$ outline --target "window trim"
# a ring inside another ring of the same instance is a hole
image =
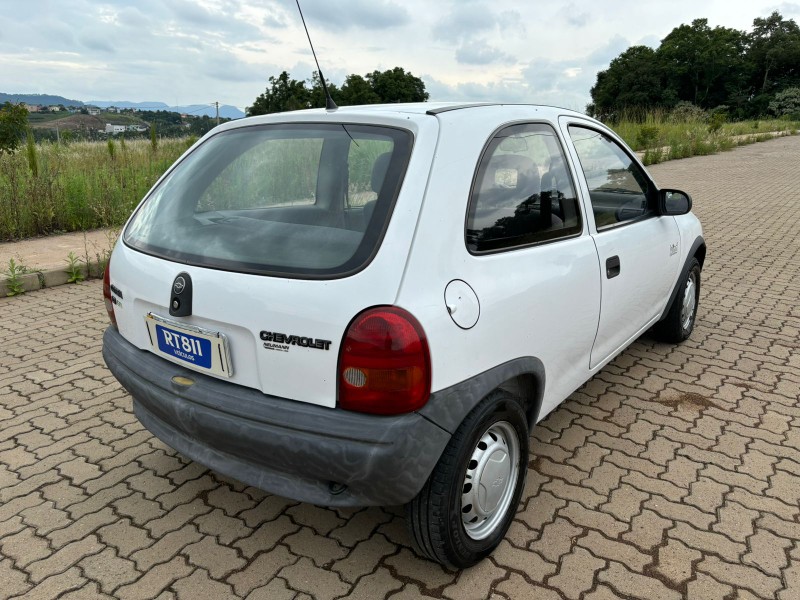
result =
[[[652,218],[661,216],[656,207],[652,212],[634,218],[605,225],[598,226],[594,213],[591,192],[581,161],[580,155],[570,133],[570,128],[575,127],[585,129],[596,132],[609,138],[631,161],[641,172],[648,183],[648,188],[645,195],[649,204],[653,203],[658,189],[653,179],[635,155],[630,152],[626,144],[614,132],[605,131],[590,123],[572,119],[568,119],[565,124],[568,137],[577,158],[578,164],[581,169],[581,174],[586,184],[588,200],[592,211],[594,226],[597,234],[615,230],[621,227],[648,220]]]
[[[464,245],[469,254],[476,257],[487,256],[555,243],[579,237],[586,231],[587,221],[583,213],[584,209],[570,157],[566,149],[558,127],[552,122],[545,120],[535,120],[522,119],[507,122],[494,129],[485,142],[475,166],[469,192],[464,219]],[[474,191],[478,181],[478,174],[492,142],[500,132],[507,128],[519,125],[542,125],[550,128],[562,153],[562,158],[568,172],[575,196],[580,229],[576,232],[568,235],[490,250],[473,251],[470,247],[467,238],[468,227],[470,212],[473,205]]]
[[[412,129],[399,126],[364,122],[335,121],[292,121],[251,124],[225,129],[203,138],[177,159],[162,175],[144,196],[121,229],[120,237],[124,245],[131,250],[162,260],[181,263],[201,268],[220,271],[299,280],[335,280],[350,277],[366,269],[374,260],[380,250],[389,227],[413,157],[417,136]],[[406,155],[399,166],[398,177],[391,200],[386,207],[386,212],[380,229],[375,232],[373,247],[360,263],[349,269],[340,271],[328,270],[324,272],[305,272],[301,270],[290,271],[264,268],[252,268],[243,263],[235,261],[225,261],[225,264],[198,264],[194,262],[188,262],[180,255],[172,255],[162,252],[160,248],[136,246],[127,240],[128,229],[140,211],[153,194],[178,166],[188,159],[196,150],[215,137],[251,128],[257,129],[317,126],[339,126],[371,127],[395,130],[407,136],[408,143]]]

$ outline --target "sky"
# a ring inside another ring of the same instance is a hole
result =
[[[800,3],[757,0],[675,0],[656,2],[645,0],[538,0],[300,0],[325,78],[340,86],[345,76],[401,67],[424,80],[431,101],[491,101],[539,103],[584,110],[598,71],[631,45],[642,44],[654,47],[676,26],[706,17],[710,24],[750,31],[754,17],[766,17],[774,10],[800,22]],[[160,101],[171,105],[210,104],[216,101],[245,109],[265,89],[268,79],[286,69],[294,79],[308,79],[315,68],[294,0],[0,0],[0,93],[50,93],[84,101],[97,100]]]

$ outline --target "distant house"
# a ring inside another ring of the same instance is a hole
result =
[[[41,111],[42,110],[42,106],[35,104],[24,104],[24,106],[28,111],[30,113],[37,113]]]
[[[147,131],[148,128],[144,125],[139,124],[136,124],[132,125],[128,125],[127,127],[127,131],[138,132],[143,132]]]
[[[59,112],[63,110],[64,110],[62,106],[58,105],[51,105],[47,107],[47,110],[52,113],[53,112]]]
[[[105,126],[105,133],[110,134],[114,134],[123,133],[127,130],[125,125],[116,125],[107,123]]]
[[[97,107],[93,106],[86,106],[87,111],[89,115],[93,116],[97,116],[101,114],[101,109]]]

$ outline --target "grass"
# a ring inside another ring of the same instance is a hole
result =
[[[694,118],[675,118],[670,112],[655,110],[643,114],[627,113],[619,121],[610,125],[633,150],[644,152],[643,163],[650,164],[699,155],[712,154],[728,150],[738,146],[772,139],[774,131],[786,135],[795,135],[800,128],[800,121],[795,121],[780,119],[764,119],[755,121],[727,122],[718,115],[706,116],[698,115]]]
[[[188,139],[164,139],[153,149],[149,140],[130,140],[123,143],[78,142],[66,145],[46,142],[13,154],[0,156],[0,242],[54,233],[86,230],[123,224],[137,204],[154,183],[188,146]]]
[[[193,140],[189,139],[163,139],[154,144],[149,140],[33,144],[30,140],[23,150],[11,155],[0,155],[0,242],[56,233],[121,226],[144,195],[167,168],[177,159]],[[639,114],[627,113],[611,127],[635,150],[644,152],[643,163],[648,164],[729,150],[740,145],[771,139],[773,131],[795,135],[800,128],[800,121],[778,119],[728,123],[721,118],[698,113],[678,118],[672,113],[657,110]],[[363,145],[351,158],[354,167],[350,182],[358,189],[350,189],[350,196],[354,199],[364,195],[362,189],[369,190],[369,168],[358,168],[360,164],[371,165],[376,154],[386,150],[371,144]],[[236,186],[252,185],[248,178],[237,177]],[[297,176],[303,176],[302,169],[287,169]]]

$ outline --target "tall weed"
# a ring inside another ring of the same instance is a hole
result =
[[[118,147],[107,142],[75,142],[67,145],[47,142],[26,147],[25,151],[0,157],[0,242],[47,234],[121,225],[152,185],[186,148],[186,139],[162,139],[154,150],[150,140],[129,140]]]

